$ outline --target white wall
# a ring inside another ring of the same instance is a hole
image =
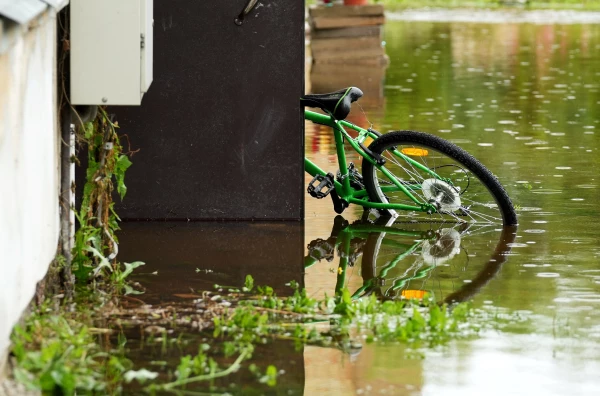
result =
[[[34,295],[36,283],[43,278],[57,250],[59,231],[59,213],[60,159],[59,150],[60,134],[58,129],[56,83],[56,12],[49,9],[42,16],[28,24],[14,27],[10,37],[4,36],[0,40],[10,40],[8,48],[0,54],[0,368],[8,347],[11,330]]]

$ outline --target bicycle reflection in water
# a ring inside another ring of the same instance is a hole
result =
[[[339,258],[338,272],[335,289],[337,294],[345,287],[351,270],[360,259],[363,285],[352,293],[352,298],[358,298],[372,294],[384,299],[403,298],[432,298],[441,303],[463,302],[471,298],[497,274],[506,260],[516,236],[516,227],[498,227],[440,222],[416,223],[395,223],[396,218],[381,218],[374,221],[365,218],[350,224],[341,216],[336,216],[330,236],[327,240],[317,239],[310,242],[304,264],[307,269],[322,260],[333,261],[336,251]]]

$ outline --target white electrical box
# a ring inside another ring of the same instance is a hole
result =
[[[70,74],[71,104],[76,105],[140,105],[143,94],[148,90],[152,81],[153,47],[153,0],[70,0]]]

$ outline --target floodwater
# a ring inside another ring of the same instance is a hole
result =
[[[444,224],[411,224],[400,217],[394,225],[361,222],[362,209],[350,206],[337,221],[330,199],[316,200],[306,196],[306,224],[159,223],[124,223],[121,238],[121,260],[142,260],[148,264],[135,279],[147,288],[146,302],[183,299],[196,290],[210,289],[213,284],[242,285],[245,274],[252,273],[259,284],[270,284],[284,293],[283,283],[296,278],[313,296],[321,296],[343,285],[356,293],[372,276],[379,276],[374,292],[385,295],[428,293],[438,300],[467,300],[496,313],[518,313],[521,320],[500,330],[486,330],[475,340],[454,341],[444,347],[414,351],[403,345],[368,343],[357,353],[314,347],[295,348],[281,343],[259,348],[256,359],[273,363],[284,371],[275,394],[336,395],[363,394],[413,395],[600,395],[600,220],[598,198],[600,155],[600,25],[585,24],[471,23],[391,20],[386,24],[385,41],[390,63],[387,68],[340,67],[333,70],[316,64],[311,74],[313,92],[321,92],[356,84],[366,93],[348,119],[384,132],[403,129],[430,132],[458,144],[483,162],[502,182],[518,208],[519,230],[503,230],[492,227],[460,227]],[[335,174],[335,151],[331,132],[316,125],[306,124],[306,154],[314,162]],[[175,362],[184,351],[161,352],[158,348],[134,352],[133,359]],[[225,383],[242,383],[233,393],[267,393],[266,389],[243,384],[249,379],[239,373]],[[422,242],[424,234],[445,242],[440,250]],[[304,270],[305,255],[324,258]],[[340,253],[352,263],[339,275]],[[344,220],[349,224],[343,233],[338,233]],[[343,248],[343,238],[349,238],[348,251]],[[360,169],[360,160],[349,155]]]
[[[496,272],[471,298],[475,306],[492,306],[503,312],[519,312],[525,321],[498,332],[486,332],[479,340],[453,342],[446,348],[424,351],[420,358],[411,357],[404,346],[367,344],[358,356],[348,357],[337,351],[306,347],[306,394],[328,394],[485,395],[600,395],[600,219],[598,197],[600,154],[600,26],[588,24],[564,25],[388,21],[385,33],[386,50],[391,62],[382,79],[380,71],[348,71],[351,76],[358,73],[366,86],[363,110],[355,106],[352,121],[365,127],[371,123],[382,132],[403,129],[430,132],[458,144],[479,159],[501,180],[518,209],[519,225],[517,234],[504,252],[507,260],[499,266],[490,261],[501,238],[498,231],[462,234],[459,252],[422,278],[413,280],[405,288],[431,291],[439,300],[472,284],[490,271]],[[330,134],[318,126],[307,125],[306,153],[315,162],[334,170],[335,153]],[[328,238],[333,214],[330,201],[306,201],[306,239]],[[336,282],[336,262],[323,261],[308,269],[305,280],[309,292],[318,294],[332,289]],[[392,279],[400,277],[421,258],[412,257],[400,263],[386,275]],[[353,291],[363,284],[359,260],[346,280]],[[389,247],[380,253],[389,255],[376,264],[381,267],[403,251],[391,252]],[[361,217],[361,210],[352,207],[343,215],[350,222]],[[414,239],[386,234],[385,240],[410,244]],[[327,90],[327,80],[318,76],[312,90]]]

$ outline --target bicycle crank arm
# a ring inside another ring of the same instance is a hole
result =
[[[341,214],[349,205],[349,203],[345,200],[339,197],[339,196],[335,190],[334,190],[330,193],[334,207],[334,211],[338,214]]]

